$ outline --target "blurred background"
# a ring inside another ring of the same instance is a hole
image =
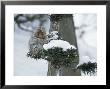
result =
[[[21,75],[28,76],[45,76],[47,75],[48,67],[48,62],[44,60],[37,60],[37,61],[33,59],[27,57],[26,55],[29,50],[28,43],[31,36],[34,30],[36,30],[39,26],[43,26],[45,28],[46,32],[46,34],[49,34],[50,22],[49,16],[45,14],[15,14],[14,17],[14,75],[17,76],[23,76]],[[97,55],[97,16],[98,15],[89,13],[87,14],[82,14],[74,13],[73,15],[73,19],[74,23],[76,36],[77,40],[78,50],[80,58],[80,59],[85,61],[89,59],[94,60],[96,61]],[[82,76],[84,75],[82,72]]]

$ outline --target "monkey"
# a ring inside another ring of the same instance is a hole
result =
[[[30,52],[32,56],[37,55],[37,54],[40,50],[41,52],[43,48],[43,46],[45,43],[49,43],[48,42],[46,34],[45,29],[41,27],[40,27],[33,32],[31,37],[29,41],[29,52]]]
[[[34,36],[35,34],[35,37],[42,39],[45,39],[45,32],[44,32],[40,29],[39,29],[35,32]]]

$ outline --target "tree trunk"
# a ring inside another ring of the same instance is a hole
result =
[[[58,29],[61,36],[63,40],[67,41],[72,45],[76,46],[76,47],[78,50],[77,45],[75,33],[75,30],[74,25],[73,18],[72,14],[66,14],[68,15],[64,15],[61,20],[60,20],[58,24],[59,24],[59,29]],[[65,66],[60,68],[59,72],[59,76],[80,76],[81,74],[80,70],[76,69],[74,69],[77,65],[79,62],[79,58],[78,58],[74,61],[76,62],[71,64],[72,67],[65,67]],[[53,76],[57,75],[56,72],[57,70],[53,68],[52,67],[51,63],[49,63],[48,69],[49,67],[48,72],[49,72],[48,75]],[[51,27],[52,27],[53,23],[51,23]],[[50,72],[51,70],[51,74]],[[77,53],[78,55],[78,52]]]

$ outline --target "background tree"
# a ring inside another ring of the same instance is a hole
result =
[[[22,30],[29,32],[34,32],[32,31],[36,30],[37,25],[39,27],[43,26],[48,19],[49,17],[49,15],[45,14],[15,14],[14,17],[14,21],[15,25],[16,25]],[[35,23],[36,23],[36,24],[35,25]],[[16,30],[16,29],[15,28],[15,30]]]
[[[73,18],[72,14],[65,14],[67,15],[61,14],[54,14],[50,16],[51,23],[50,30],[50,31],[57,30],[59,33],[62,39],[69,42],[71,44],[76,46],[77,48],[77,45],[75,33],[75,29],[74,25]],[[79,58],[76,59],[74,65],[72,62],[71,66],[72,64],[72,67],[65,67],[65,66],[61,68],[60,69],[59,75],[62,76],[80,76],[81,75],[80,70],[76,69],[78,70],[74,70],[73,67],[75,68],[79,62]],[[53,68],[54,67],[50,64],[52,63],[49,63],[48,74],[49,75],[53,76],[56,75],[57,75],[57,69]],[[78,55],[78,52],[77,53]]]

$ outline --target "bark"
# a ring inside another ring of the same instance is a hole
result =
[[[59,22],[59,29],[58,29],[60,34],[63,39],[63,40],[67,41],[71,44],[76,46],[77,48],[77,42],[76,40],[75,29],[73,20],[73,16],[69,14],[70,15],[64,15],[63,17]],[[79,62],[79,58],[78,58],[74,61],[76,62],[71,64],[72,67],[61,67],[59,71],[59,76],[80,76],[81,74],[80,70],[76,69],[74,69]],[[48,71],[48,75],[53,76],[58,75],[56,73],[57,69],[52,68],[51,62],[50,64],[49,62]],[[53,23],[51,23],[51,28],[53,25]],[[53,28],[49,30],[55,30]]]

